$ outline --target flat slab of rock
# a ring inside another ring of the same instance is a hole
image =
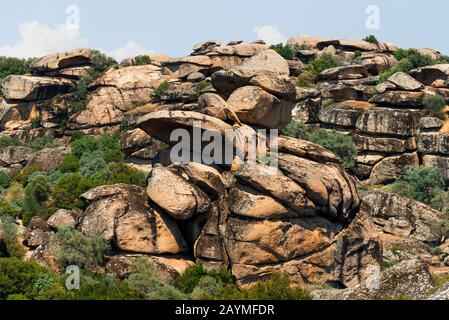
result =
[[[403,110],[384,108],[371,108],[364,113],[359,119],[356,124],[356,128],[365,133],[381,135],[389,135],[405,137],[409,137],[414,136],[419,127],[419,123],[420,113],[410,110]]]
[[[36,153],[37,152],[33,149],[27,147],[12,146],[8,147],[7,147],[0,152],[0,163],[2,163],[6,165],[10,165],[14,164],[25,163],[31,159],[33,158]]]
[[[71,51],[48,55],[44,57],[35,60],[31,63],[30,67],[33,71],[40,72],[44,72],[53,71],[66,68],[73,67],[81,66],[90,64],[93,53],[91,49],[79,49]]]
[[[37,152],[27,163],[25,169],[34,166],[41,168],[41,170],[46,172],[50,172],[56,169],[65,157],[70,155],[71,151],[69,147],[63,147],[48,149],[44,149]]]
[[[365,111],[370,108],[374,107],[374,105],[366,102],[357,101],[353,101],[349,100],[344,102],[334,104],[331,106],[322,109],[319,114],[319,118],[322,123],[344,127],[353,128],[356,124],[358,120]]]
[[[16,100],[29,101],[49,99],[59,94],[67,93],[75,89],[75,84],[73,81],[66,79],[41,77],[37,77],[22,75],[13,75],[6,77],[2,83],[2,89],[5,99]]]
[[[368,76],[368,71],[366,67],[361,65],[350,65],[348,66],[344,66],[327,69],[320,73],[320,77],[327,80],[339,80],[360,79]]]
[[[417,143],[415,138],[402,139],[398,138],[388,137],[379,137],[367,135],[360,134],[356,134],[353,139],[359,151],[369,151],[385,153],[401,153],[415,151],[417,148]]]
[[[424,105],[424,99],[426,95],[424,92],[400,91],[387,91],[387,92],[379,94],[371,98],[369,102],[381,105],[394,106],[398,107],[419,108]]]
[[[437,132],[421,132],[418,137],[418,151],[427,154],[434,154],[449,155],[449,135],[444,135]]]
[[[108,70],[105,74],[100,77],[91,84],[92,87],[101,86],[113,86],[122,90],[127,90],[145,88],[157,88],[163,77],[161,73],[161,68],[153,65],[143,65],[141,66],[132,66],[118,69],[112,68]]]

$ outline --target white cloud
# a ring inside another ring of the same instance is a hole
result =
[[[277,26],[271,25],[267,25],[263,26],[258,26],[253,28],[253,30],[256,34],[258,39],[264,40],[267,44],[272,45],[283,43],[287,42],[287,37],[286,37],[282,34]]]
[[[0,45],[0,56],[10,56],[22,58],[39,57],[58,52],[67,51],[79,48],[84,48],[89,47],[89,41],[83,37],[78,29],[66,24],[62,24],[51,27],[36,21],[18,24],[18,28],[19,40],[13,44]],[[120,61],[127,58],[139,55],[154,53],[154,51],[146,50],[139,44],[133,41],[129,41],[124,46],[111,50],[100,50]]]
[[[18,24],[18,31],[20,38],[17,43],[0,46],[0,56],[13,56],[21,58],[38,57],[52,53],[70,50],[78,48],[87,47],[89,43],[87,39],[83,38],[80,33],[79,29],[74,28],[63,24],[52,27],[35,21],[23,23]]]
[[[128,41],[124,46],[108,51],[106,51],[108,55],[112,57],[118,61],[121,61],[127,58],[134,57],[140,55],[155,53],[153,51],[144,49],[141,45],[133,41]]]

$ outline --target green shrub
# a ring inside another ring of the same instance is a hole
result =
[[[85,109],[87,101],[87,96],[89,92],[89,86],[99,77],[107,70],[111,67],[118,64],[113,58],[108,57],[100,52],[99,51],[95,51],[92,58],[92,66],[89,70],[87,75],[81,78],[78,82],[76,91],[74,93],[73,112],[79,112]]]
[[[15,221],[14,216],[10,216],[0,215],[0,218],[2,222],[3,230],[3,239],[5,246],[6,251],[2,253],[0,248],[0,257],[9,257],[21,259],[25,254],[25,250],[23,246],[19,243],[18,238],[18,230]]]
[[[58,263],[65,268],[66,267],[72,265],[78,266],[80,268],[94,268],[103,264],[104,255],[111,249],[107,241],[101,237],[89,237],[76,230],[72,227],[61,228],[51,239],[50,250],[55,256]]]
[[[306,65],[304,69],[297,79],[298,86],[303,87],[309,87],[314,85],[318,79],[320,73],[325,70],[335,67],[342,66],[342,60],[337,56],[333,55],[329,53],[324,53],[320,58],[313,61]]]
[[[205,92],[210,89],[212,89],[212,85],[210,81],[208,81],[204,80],[197,84],[195,88],[195,91],[197,94],[199,96]]]
[[[328,99],[324,101],[323,100],[322,107],[323,109],[327,108],[335,104],[337,102],[333,99]]]
[[[49,148],[54,148],[60,146],[60,141],[57,139],[51,134],[46,134],[46,135],[36,138],[30,142],[26,143],[25,145],[36,150],[41,150]]]
[[[89,178],[96,173],[101,170],[105,169],[107,166],[107,164],[103,157],[103,153],[100,151],[95,151],[91,153],[85,153],[82,157],[80,161],[80,173],[85,177]]]
[[[23,170],[19,173],[13,176],[13,180],[25,186],[27,185],[30,177],[31,176],[34,174],[38,172],[42,172],[42,168],[40,166],[34,165]]]
[[[147,183],[146,182],[146,178],[144,173],[138,170],[129,167],[123,163],[110,163],[105,174],[106,180],[103,179],[101,184],[120,184],[118,183],[135,185],[145,187]],[[95,176],[92,177],[95,179]]]
[[[93,152],[98,150],[98,143],[96,138],[91,136],[83,136],[71,141],[70,146],[71,144],[72,155],[76,156],[80,160],[84,154],[89,154]]]
[[[133,62],[132,65],[134,66],[147,65],[152,63],[152,62],[151,58],[147,55],[140,55],[133,58]]]
[[[36,118],[32,118],[31,121],[32,128],[39,128],[41,126],[42,122],[42,118],[40,117],[34,117]]]
[[[379,82],[381,83],[387,80],[389,77],[398,72],[403,72],[407,73],[413,69],[416,68],[440,63],[444,60],[433,60],[431,56],[421,54],[415,49],[400,49],[394,53],[395,57],[399,61],[398,64],[388,71],[380,75],[380,79]]]
[[[288,275],[280,273],[274,273],[268,280],[264,281],[258,282],[256,286],[252,288],[244,290],[240,290],[234,285],[227,284],[218,289],[214,296],[208,299],[225,300],[299,300],[311,300],[312,298],[306,290],[299,287],[293,288],[291,286],[290,280]]]
[[[310,136],[310,131],[308,127],[304,124],[301,122],[295,121],[291,121],[282,132],[283,135],[297,139],[305,140],[309,140]]]
[[[171,84],[167,81],[165,81],[161,83],[155,91],[154,96],[159,100],[161,99],[163,94],[171,88]]]
[[[1,137],[0,138],[0,150],[2,150],[6,148],[6,147],[15,146],[21,146],[22,144],[18,138],[9,136],[3,136]]]
[[[154,267],[145,259],[139,259],[133,264],[132,268],[133,272],[126,281],[126,283],[130,289],[143,299],[150,300],[179,300],[186,299],[185,295],[174,287],[169,285],[164,284],[158,281]]]
[[[311,135],[309,140],[314,143],[320,145],[338,155],[341,159],[341,166],[346,169],[354,167],[356,162],[357,154],[357,149],[351,137],[349,137],[335,131],[331,131],[324,129],[316,129]]]
[[[24,190],[25,192],[25,196],[22,205],[22,217],[24,225],[28,225],[32,218],[32,217],[37,216],[41,217],[45,219],[49,217],[51,213],[44,209],[43,205],[49,198],[52,191],[51,186],[46,176],[41,174],[37,174],[29,177],[29,182]]]
[[[60,164],[57,169],[59,171],[63,173],[73,173],[79,170],[80,166],[80,162],[78,158],[77,157],[73,155],[68,155],[70,156],[65,157]]]
[[[446,105],[446,101],[445,100],[442,96],[438,95],[426,95],[425,99],[424,100],[425,110],[426,114],[431,116],[438,117],[443,117],[444,113],[444,109]]]
[[[9,176],[3,171],[0,171],[0,192],[1,190],[1,189],[5,189],[9,188],[9,187],[11,183]]]
[[[49,270],[41,266],[35,262],[28,262],[22,261],[16,258],[0,258],[0,299],[7,299],[9,296],[14,295],[12,298],[16,295],[21,295],[27,298],[31,298],[34,292],[34,287],[37,280],[44,274],[50,274]]]
[[[69,210],[77,208],[84,209],[86,205],[85,202],[79,199],[80,195],[98,186],[93,180],[82,177],[80,173],[76,172],[62,177],[56,184],[53,188],[52,199],[53,197],[53,206],[59,208],[67,209]]]
[[[23,75],[29,73],[30,73],[30,65],[33,59],[21,59],[10,57],[0,57],[0,80],[1,80],[10,75]]]
[[[438,169],[433,167],[409,166],[406,171],[403,177],[391,185],[387,186],[386,190],[393,193],[416,200],[425,204],[432,205],[436,196],[439,196],[439,192],[444,192],[445,182],[441,173]]]
[[[371,43],[378,44],[379,42],[377,38],[373,35],[370,35],[365,38],[363,40]]]
[[[20,209],[15,206],[6,200],[4,199],[0,199],[0,217],[3,216],[17,217],[20,213]]]
[[[298,52],[302,50],[309,50],[311,46],[303,45],[285,45],[281,43],[281,44],[271,46],[270,48],[275,51],[285,59],[288,60],[293,60]]]

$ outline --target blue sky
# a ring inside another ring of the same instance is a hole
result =
[[[177,56],[188,55],[195,43],[209,39],[215,39],[225,42],[232,40],[253,41],[261,37],[273,41],[285,40],[294,35],[305,35],[342,38],[362,38],[369,34],[374,34],[382,41],[395,43],[403,47],[432,47],[449,55],[449,44],[447,33],[449,0],[410,1],[402,0],[347,0],[343,1],[331,0],[298,1],[290,0],[267,1],[263,0],[227,0],[223,1],[201,0],[177,0],[155,1],[133,0],[120,1],[106,0],[0,0],[0,11],[2,15],[0,22],[0,55],[33,56],[84,46],[103,50],[119,59],[141,53],[154,52]],[[368,16],[365,9],[370,5],[376,5],[380,11],[380,30],[368,30],[365,23]],[[66,15],[66,8],[74,4],[79,10],[79,29],[66,29],[66,19],[73,17],[73,11]]]

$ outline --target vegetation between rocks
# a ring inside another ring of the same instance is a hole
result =
[[[340,57],[333,55],[329,53],[324,53],[317,59],[307,64],[302,72],[299,76],[297,80],[297,85],[301,87],[311,87],[315,84],[318,79],[320,73],[325,70],[332,68],[341,66],[342,62]]]
[[[284,135],[297,139],[306,140],[324,147],[332,151],[341,158],[341,166],[347,169],[355,166],[357,155],[357,149],[351,137],[346,136],[334,130],[328,130],[320,128],[318,129],[312,130],[304,124],[293,120],[283,131]]]

